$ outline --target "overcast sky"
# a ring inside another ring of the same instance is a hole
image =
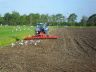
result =
[[[3,15],[7,12],[16,11],[20,13],[21,14],[37,13],[44,14],[50,14],[48,15],[54,14],[61,13],[65,16],[68,17],[70,13],[76,13],[78,16],[79,21],[81,17],[84,16],[89,16],[95,13],[96,13],[96,0],[0,0],[0,14]]]

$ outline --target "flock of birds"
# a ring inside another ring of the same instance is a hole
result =
[[[38,40],[19,40],[21,41],[14,42],[10,44],[11,46],[12,47],[17,46],[30,45],[35,45],[35,46],[42,41]],[[18,26],[14,27],[11,31],[13,35],[14,32],[26,31],[24,30],[32,31],[34,29],[31,29],[35,27],[31,26],[27,28],[25,25],[24,25],[22,26]],[[9,26],[7,25],[3,25],[1,24],[0,26],[2,26],[6,28],[7,27]],[[30,35],[29,34],[29,36],[30,36]]]
[[[23,27],[17,26],[16,27],[13,31],[12,29],[12,32],[17,31],[15,32],[20,31],[24,30],[22,31],[27,30],[33,31],[32,30],[33,26],[31,26],[28,28],[27,29],[25,25],[21,26]]]
[[[14,43],[11,43],[11,47],[18,46],[29,45],[30,44],[37,45],[37,43],[40,43],[40,40],[20,40],[22,41],[18,41]],[[25,24],[23,27],[23,28],[19,26],[16,26],[15,30],[16,32],[18,31],[27,30],[25,29],[32,31],[32,27],[34,26],[30,26],[29,28],[26,28]],[[11,31],[14,32],[14,30]]]
[[[35,45],[35,46],[42,41],[39,40],[23,40],[13,43],[11,43],[11,47],[17,46],[30,45]]]

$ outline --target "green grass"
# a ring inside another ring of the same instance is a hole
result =
[[[16,38],[21,39],[22,39],[27,36],[29,35],[33,35],[34,33],[34,28],[36,27],[26,26],[0,26],[0,46],[3,46],[11,44],[12,42],[16,42]]]

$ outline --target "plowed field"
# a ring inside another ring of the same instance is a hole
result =
[[[53,35],[57,35],[63,37],[60,39],[41,40],[41,42],[36,45],[36,46],[32,44],[32,45],[15,46],[14,47],[8,46],[4,48],[0,48],[0,72],[96,72],[96,29],[94,28],[62,28],[52,31],[53,33],[54,31]]]

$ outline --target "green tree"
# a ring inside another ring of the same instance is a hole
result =
[[[18,12],[14,11],[12,11],[11,17],[12,15],[11,21],[13,25],[19,25],[20,23],[19,19],[20,21],[20,14]]]
[[[68,23],[72,25],[75,25],[77,19],[77,15],[74,13],[73,13],[69,15],[68,19]]]
[[[30,20],[27,20],[27,15],[23,14],[25,15],[20,16],[19,25],[28,25],[30,23],[28,21]]]
[[[29,17],[28,15],[29,19],[30,25],[34,25],[38,22],[40,22],[40,15],[38,14],[31,13],[30,15],[29,13]]]
[[[19,25],[19,21],[20,17],[19,13],[15,11],[11,12],[13,13],[6,13],[4,16],[4,23],[10,25]]]
[[[57,15],[50,15],[49,17],[48,15],[48,19],[49,25],[57,25],[56,16]]]
[[[3,17],[0,15],[0,23],[1,25],[4,21]]]
[[[54,25],[61,25],[64,21],[65,23],[65,17],[61,14],[57,14],[55,15],[51,15],[49,19],[53,26]]]
[[[61,14],[56,14],[56,21],[61,23],[62,22],[66,21],[64,20],[64,16]]]
[[[88,17],[84,16],[83,16],[80,22],[81,26],[86,26],[87,24]]]
[[[5,13],[4,18],[4,24],[6,24],[11,25],[11,21],[12,15],[9,13]]]
[[[47,21],[48,23],[48,14],[41,14],[40,18],[40,22],[46,23]]]
[[[87,24],[88,22],[88,26],[96,26],[96,14],[94,14],[92,15],[88,18]]]

